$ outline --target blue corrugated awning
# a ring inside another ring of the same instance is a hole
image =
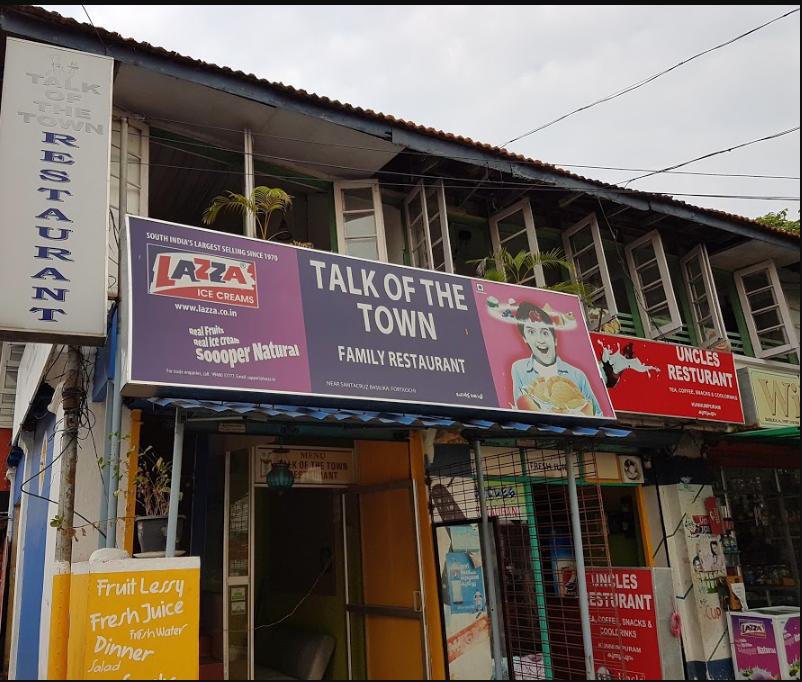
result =
[[[576,426],[564,427],[544,424],[534,425],[511,421],[504,422],[475,419],[459,419],[410,413],[357,410],[326,407],[298,406],[258,403],[200,400],[180,398],[154,398],[148,399],[152,404],[163,407],[181,408],[197,416],[244,417],[257,414],[277,420],[289,419],[315,422],[358,423],[379,426],[401,426],[411,428],[443,428],[489,430],[524,433],[542,433],[550,435],[564,435],[612,437],[627,437],[631,432],[627,430],[607,427],[584,427]]]

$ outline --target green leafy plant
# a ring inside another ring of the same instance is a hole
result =
[[[764,216],[755,218],[756,221],[767,226],[793,233],[799,235],[800,233],[800,221],[799,216],[796,221],[788,219],[788,209],[783,209],[778,212],[770,212]]]
[[[274,212],[286,213],[292,204],[293,197],[282,189],[259,186],[255,188],[249,197],[228,190],[225,195],[218,195],[204,211],[202,221],[206,225],[212,224],[221,212],[231,212],[243,215],[251,214],[255,216],[260,237],[264,240],[268,239],[270,219]]]
[[[137,502],[143,507],[145,516],[168,516],[169,508],[171,492],[172,462],[156,455],[152,451],[151,446],[139,453],[138,466],[134,479],[137,496]],[[182,496],[179,491],[179,501]]]
[[[481,259],[472,260],[468,263],[476,266],[477,276],[486,280],[520,285],[526,283],[532,276],[537,267],[549,268],[560,267],[565,269],[570,273],[576,272],[573,264],[566,258],[561,250],[557,249],[539,252],[529,252],[521,249],[516,255],[502,247],[493,253]],[[590,297],[594,291],[592,287],[581,282],[563,281],[555,284],[542,287],[549,290],[577,295],[584,301],[589,303]]]

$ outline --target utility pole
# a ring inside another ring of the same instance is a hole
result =
[[[50,629],[51,648],[48,663],[48,680],[67,680],[67,669],[69,626],[69,613],[72,553],[74,538],[74,518],[75,484],[80,416],[84,390],[81,373],[81,349],[76,346],[69,346],[63,391],[62,400],[65,427],[63,431],[58,509],[60,524],[57,533],[56,542]]]

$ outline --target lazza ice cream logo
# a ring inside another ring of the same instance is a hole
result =
[[[758,621],[742,621],[740,624],[740,631],[742,636],[762,638],[766,639],[765,623]]]
[[[225,258],[196,253],[171,251],[158,253],[153,264],[150,280],[149,293],[180,298],[239,306],[258,307],[255,267],[253,262]]]

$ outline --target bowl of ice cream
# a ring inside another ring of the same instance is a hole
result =
[[[588,410],[593,408],[589,400],[585,398],[578,386],[568,378],[561,376],[555,376],[547,379],[543,377],[533,380],[525,390],[537,404],[541,411],[558,414],[585,415],[589,414]]]

